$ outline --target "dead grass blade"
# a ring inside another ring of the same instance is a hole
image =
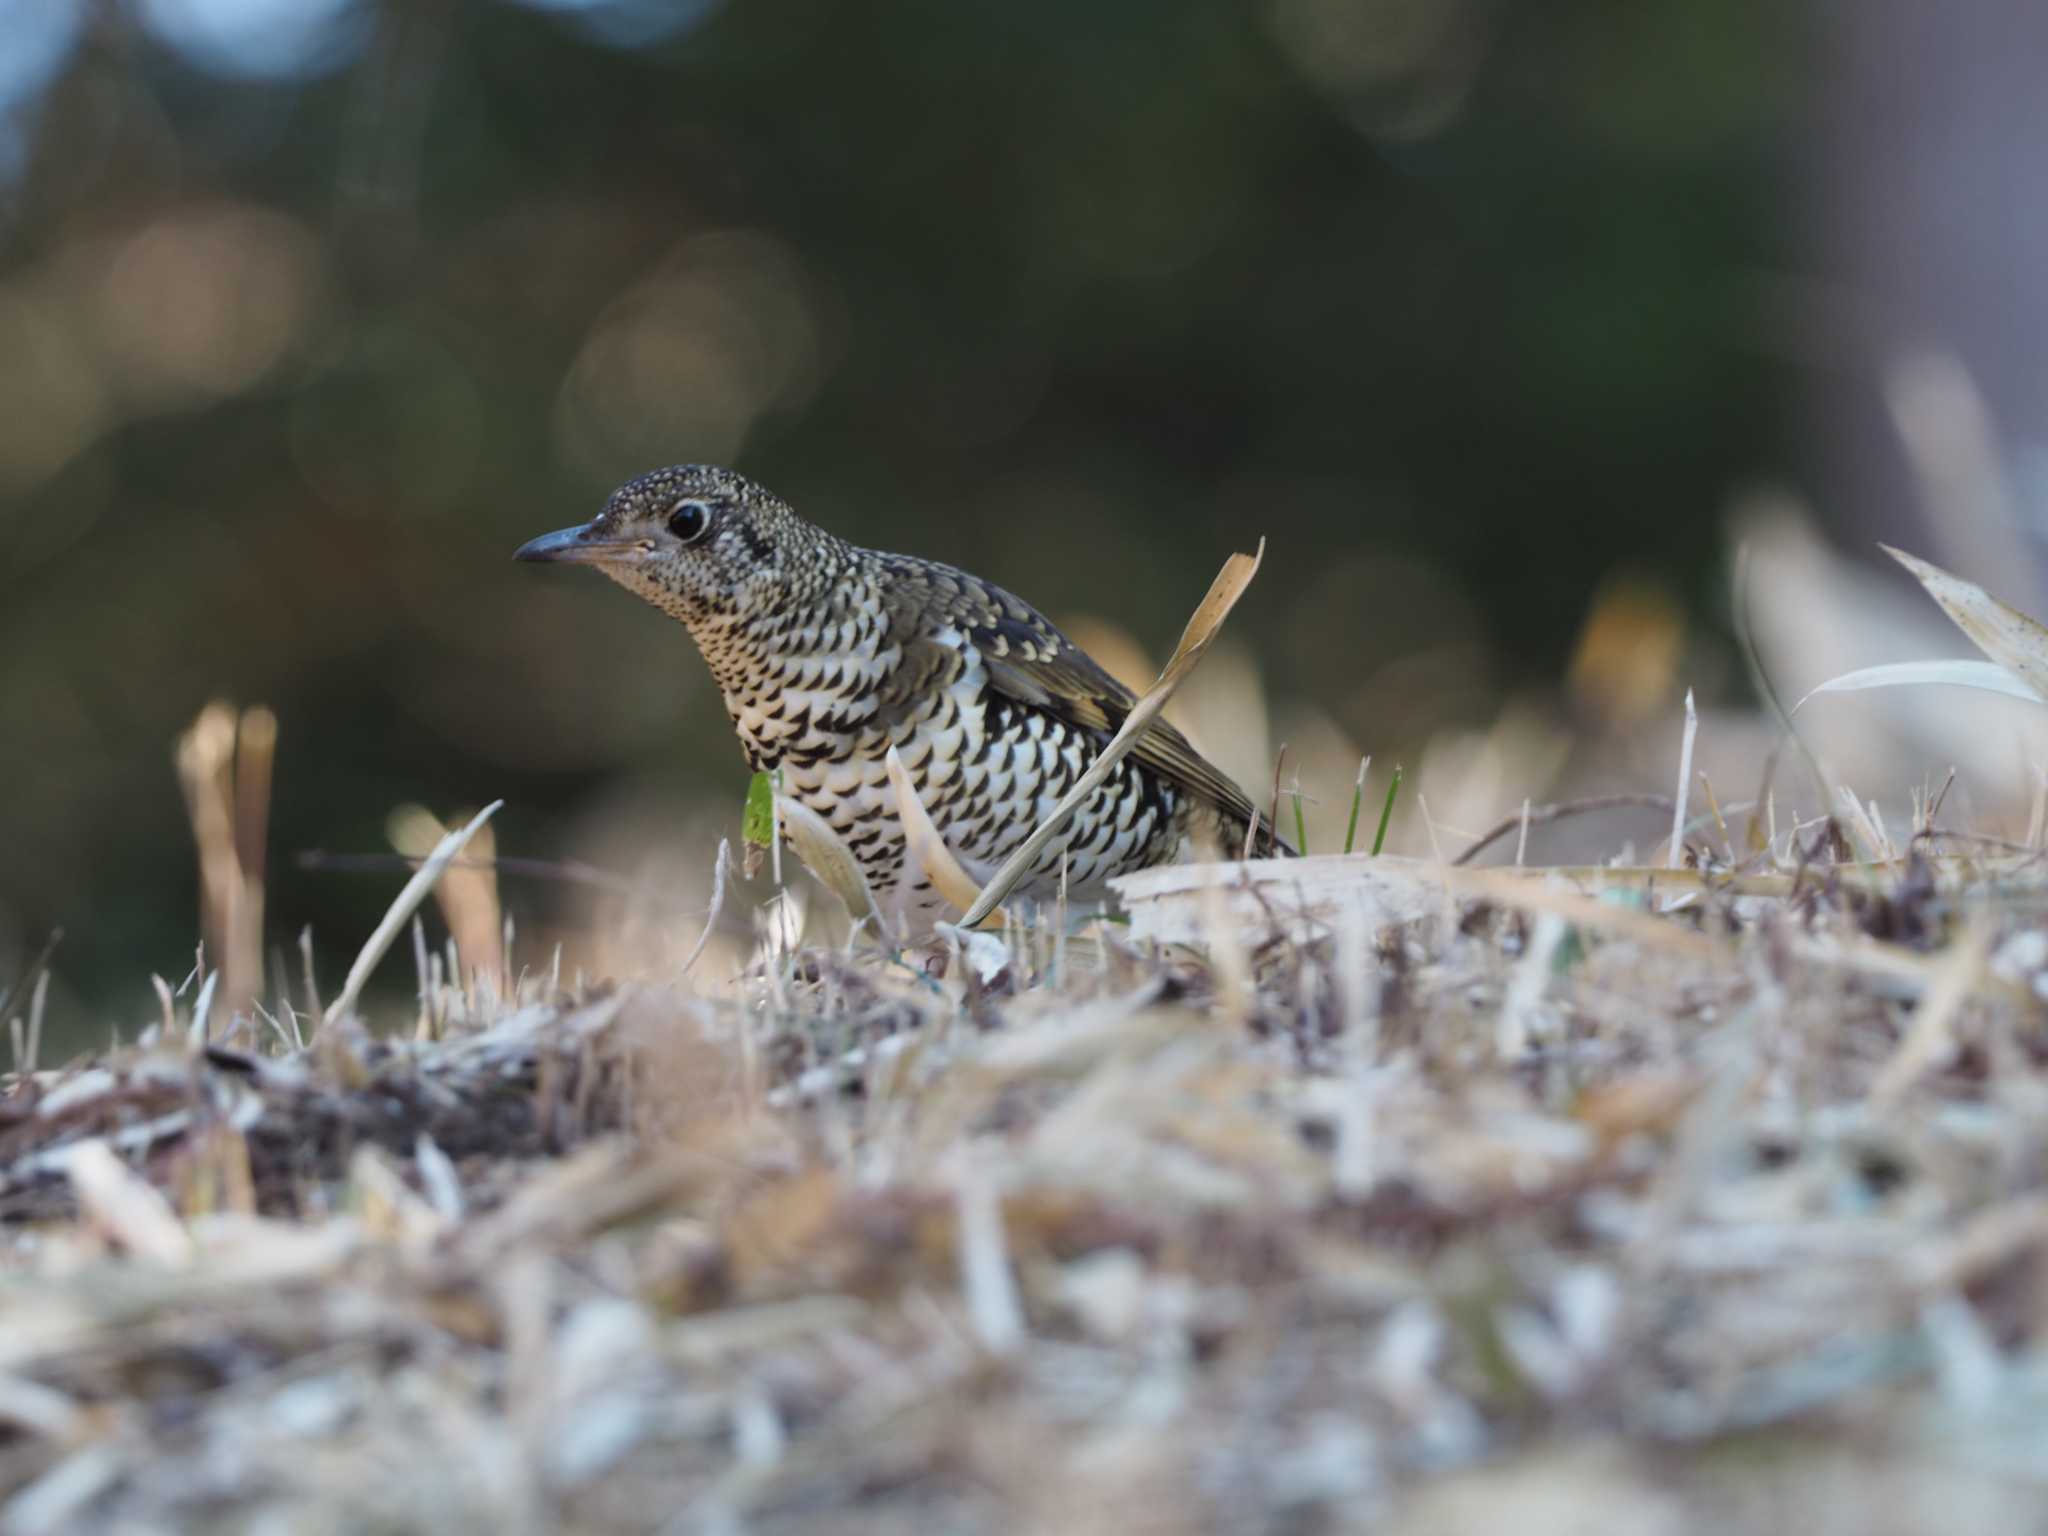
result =
[[[470,857],[449,861],[434,893],[463,969],[469,979],[483,978],[503,993],[507,962],[503,940],[503,924],[495,861],[495,839],[491,828],[477,829],[468,846]],[[386,832],[398,853],[417,859],[427,859],[452,829],[423,806],[403,806],[390,816]]]
[[[1526,804],[1516,813],[1503,819],[1473,841],[1452,862],[1454,867],[1468,865],[1489,846],[1512,833],[1520,834],[1525,845],[1528,828],[1574,817],[1620,808],[1639,808],[1663,812],[1674,810],[1675,803],[1671,797],[1652,793],[1623,793],[1544,805]],[[1516,863],[1521,864],[1523,859],[1518,855]]]
[[[722,914],[728,890],[732,860],[729,840],[721,838],[716,858],[711,901],[702,930],[682,964],[679,974],[688,975],[701,955]]]
[[[1205,654],[1228,615],[1257,573],[1265,546],[1262,538],[1256,552],[1231,554],[1187,624],[1176,650],[1157,680],[1088,769],[1040,825],[995,873],[965,913],[960,926],[977,927],[1005,898],[1074,811],[1111,774]]]
[[[175,1268],[191,1262],[192,1241],[164,1196],[155,1187],[131,1171],[102,1140],[94,1139],[71,1148],[65,1167],[83,1212],[101,1231],[137,1257]]]
[[[372,973],[446,869],[505,802],[497,799],[485,807],[463,828],[444,836],[423,865],[411,877],[357,956],[345,980],[343,989],[322,1016],[323,1024],[331,1024],[351,1011]]]
[[[1953,1050],[1955,1018],[1983,978],[1994,929],[1987,915],[1979,912],[1963,929],[1944,954],[1929,966],[1925,992],[1917,1005],[1912,1025],[1874,1082],[1869,1097],[1874,1108],[1887,1109],[1898,1103],[1915,1081]]]
[[[1667,859],[1668,866],[1673,869],[1682,867],[1684,860],[1684,836],[1693,762],[1698,729],[1698,717],[1693,690],[1688,687],[1684,700],[1684,721],[1678,783],[1674,803]]]
[[[270,710],[256,706],[237,713],[228,703],[209,703],[178,740],[175,757],[199,859],[202,930],[211,964],[226,974],[218,1001],[228,1017],[248,1013],[261,988],[265,842],[277,723]]]

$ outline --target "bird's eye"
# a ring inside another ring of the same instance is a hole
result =
[[[701,501],[685,500],[677,504],[670,512],[668,519],[668,529],[679,542],[687,545],[695,542],[705,535],[711,524],[711,510]]]

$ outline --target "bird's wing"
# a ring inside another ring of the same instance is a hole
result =
[[[1009,699],[1109,739],[1122,725],[1138,699],[1032,607],[1001,588],[948,566],[904,560],[894,584],[907,595],[903,619],[914,622],[912,604],[926,623],[947,623],[958,629],[979,651],[992,688]],[[1130,757],[1240,828],[1251,823],[1258,812],[1240,787],[1198,753],[1184,735],[1162,719],[1155,719],[1141,733]],[[1261,851],[1269,844],[1291,852],[1259,815]],[[906,661],[914,666],[915,641],[906,647]]]

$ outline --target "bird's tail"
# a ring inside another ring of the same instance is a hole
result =
[[[1299,851],[1273,827],[1264,813],[1254,810],[1247,816],[1233,808],[1211,807],[1212,813],[1202,831],[1209,845],[1213,846],[1223,859],[1297,857]],[[1204,840],[1198,836],[1197,847]]]

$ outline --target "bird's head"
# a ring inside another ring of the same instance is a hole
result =
[[[732,471],[707,465],[681,465],[654,471],[618,488],[591,522],[538,537],[516,550],[518,560],[592,564],[623,586],[695,629],[748,613],[819,578],[826,554],[839,542],[809,524],[766,490]]]

